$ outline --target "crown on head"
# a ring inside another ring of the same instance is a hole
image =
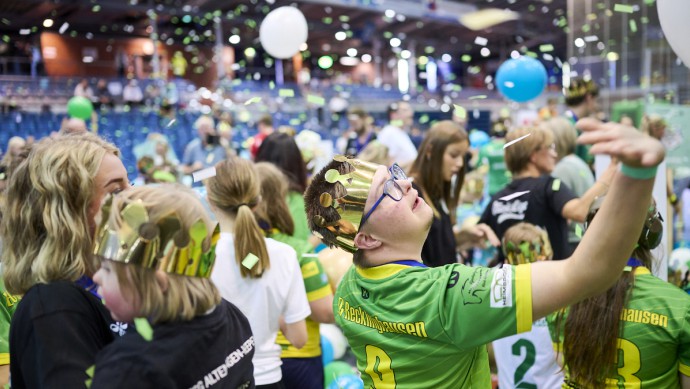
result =
[[[538,261],[550,260],[553,256],[553,251],[546,231],[537,227],[539,231],[539,237],[532,240],[523,240],[518,243],[510,242],[511,241],[506,242],[504,236],[503,243],[503,248],[506,260],[512,265],[531,263]]]
[[[340,155],[336,155],[333,159],[338,162],[343,162],[342,169],[343,173],[336,169],[330,169],[325,172],[324,178],[326,182],[333,184],[333,191],[320,193],[319,201],[322,208],[334,208],[340,217],[329,222],[320,214],[315,214],[312,218],[313,224],[327,230],[335,236],[335,244],[347,251],[353,253],[358,250],[353,240],[360,227],[366,202],[372,183],[374,175],[379,165]]]
[[[567,99],[574,99],[583,97],[589,94],[594,96],[598,95],[599,89],[595,82],[591,80],[575,79],[576,80],[571,80],[570,85],[566,88],[563,89],[564,94]]]
[[[215,261],[215,248],[220,236],[220,230],[217,224],[210,237],[205,222],[200,218],[185,231],[177,213],[171,213],[154,223],[150,220],[147,212],[141,200],[135,200],[119,211],[121,225],[115,230],[108,227],[111,214],[113,197],[111,195],[102,208],[102,220],[97,229],[93,253],[102,258],[122,263],[133,264],[146,268],[161,270],[167,273],[195,277],[209,278]]]

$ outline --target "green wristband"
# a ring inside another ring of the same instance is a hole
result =
[[[640,180],[644,180],[656,177],[657,170],[657,166],[649,167],[631,167],[624,164],[621,164],[620,172],[626,176],[631,178]]]

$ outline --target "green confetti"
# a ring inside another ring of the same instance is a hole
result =
[[[88,377],[92,378],[94,375],[95,369],[95,365],[91,365],[90,367],[85,370],[87,371],[85,371]]]
[[[578,238],[582,238],[583,232],[583,230],[580,224],[578,222],[575,226],[575,234]]]
[[[294,90],[290,89],[280,89],[279,92],[279,96],[282,97],[294,97]]]
[[[289,124],[292,126],[300,126],[298,125],[302,124],[300,120],[298,118],[294,118],[289,120]]]
[[[615,4],[614,7],[614,12],[628,13],[632,13],[635,11],[634,10],[633,6],[629,5],[621,4]]]
[[[325,105],[325,99],[322,97],[314,95],[307,95],[307,100],[308,102],[316,105],[321,106]]]
[[[246,268],[251,269],[258,263],[259,259],[255,254],[251,253],[250,253],[242,260],[241,264]]]
[[[146,318],[135,318],[134,321],[135,327],[138,333],[147,341],[151,341],[153,338],[153,330],[150,324]]]
[[[259,103],[261,101],[261,97],[256,96],[251,98],[244,103],[245,106],[248,105],[255,103]]]
[[[473,96],[471,96],[467,99],[469,100],[487,99],[487,95],[477,95]]]
[[[425,114],[420,117],[419,122],[420,124],[424,124],[428,123],[430,119],[428,115]]]
[[[551,44],[542,44],[544,45],[540,45],[540,51],[543,52],[551,52],[554,50],[554,46]]]
[[[467,112],[465,108],[459,105],[453,104],[454,108],[454,114],[460,118],[461,119],[466,119],[467,117]]]
[[[635,20],[630,20],[629,22],[630,30],[634,33],[638,32],[637,31],[637,25]]]
[[[555,179],[552,184],[552,190],[554,191],[558,191],[560,188],[561,183],[560,179]]]
[[[92,379],[90,378],[84,381],[85,386],[87,389],[91,388],[92,383]],[[9,384],[5,386],[7,387],[5,388],[9,388]]]
[[[402,127],[404,124],[403,120],[398,119],[396,120],[392,120],[390,123],[390,125],[397,127]]]

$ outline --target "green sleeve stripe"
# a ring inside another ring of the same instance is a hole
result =
[[[0,365],[9,365],[10,363],[10,357],[9,353],[0,353]]]
[[[329,284],[328,284],[317,290],[309,292],[307,294],[308,301],[314,301],[332,294],[332,292]]]
[[[531,276],[531,264],[527,264],[523,265],[515,266],[515,287],[516,311],[517,333],[520,333],[530,331],[532,327],[532,299]]]
[[[684,375],[686,376],[690,376],[690,366],[685,365],[681,363],[679,363],[679,372]]]

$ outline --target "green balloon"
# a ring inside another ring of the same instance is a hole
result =
[[[70,116],[74,118],[84,119],[85,120],[90,118],[93,111],[93,105],[89,100],[84,97],[79,96],[75,96],[68,101],[67,107],[67,111]]]
[[[353,368],[348,363],[341,361],[333,361],[325,366],[324,369],[325,387],[328,387],[333,380],[338,377],[345,375],[349,375],[355,373]]]

